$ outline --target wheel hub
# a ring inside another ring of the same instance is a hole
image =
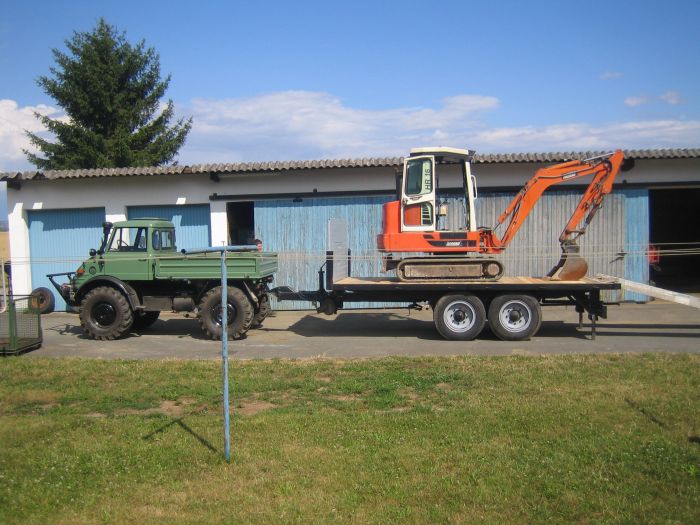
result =
[[[116,320],[117,315],[114,306],[108,303],[98,303],[93,309],[92,313],[94,318],[98,325],[105,327],[111,326]]]
[[[213,309],[213,318],[215,322],[218,326],[222,326],[222,315],[223,311],[220,304]],[[237,312],[234,306],[229,303],[227,310],[227,326],[232,324]]]
[[[472,308],[469,304],[459,301],[457,301],[449,305],[448,305],[444,312],[443,319],[445,323],[452,331],[459,332],[465,332],[471,329],[474,325],[476,321],[476,315]]]
[[[511,301],[502,306],[499,313],[502,327],[511,332],[521,332],[528,329],[531,323],[531,319],[532,315],[528,306],[524,303],[520,301]]]

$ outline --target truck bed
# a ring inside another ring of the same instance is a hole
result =
[[[156,279],[221,279],[221,262],[219,253],[199,253],[187,255],[177,255],[155,258],[154,265],[154,275]],[[278,270],[277,259],[277,254],[266,252],[236,252],[227,254],[226,262],[228,279],[244,279],[265,277],[273,274]]]

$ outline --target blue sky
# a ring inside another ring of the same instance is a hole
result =
[[[31,169],[20,149],[27,146],[22,129],[40,130],[31,112],[37,110],[60,119],[64,114],[34,82],[53,65],[51,48],[62,48],[74,30],[90,31],[100,16],[124,32],[132,43],[142,39],[160,53],[162,73],[173,75],[167,96],[173,99],[179,115],[194,117],[194,128],[178,159],[181,164],[223,162],[402,155],[415,146],[440,145],[471,148],[483,152],[557,151],[700,146],[700,39],[698,35],[700,3],[691,1],[490,1],[321,1],[269,2],[147,0],[87,1],[2,0],[0,27],[0,171]]]

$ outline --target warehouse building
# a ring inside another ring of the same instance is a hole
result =
[[[275,283],[299,289],[316,289],[317,273],[325,258],[327,219],[338,217],[348,220],[354,276],[381,275],[381,255],[375,249],[375,237],[381,230],[381,205],[395,198],[396,173],[402,165],[402,158],[374,158],[133,168],[4,173],[0,177],[7,182],[13,291],[18,295],[49,284],[45,274],[73,271],[100,242],[103,222],[142,217],[162,217],[175,222],[178,248],[195,248],[212,245],[245,244],[259,237],[267,250],[280,252],[280,267]],[[636,161],[634,170],[619,174],[612,193],[580,243],[591,274],[602,273],[688,290],[700,284],[695,276],[700,260],[696,255],[665,257],[665,249],[690,247],[697,240],[695,207],[700,200],[700,149],[634,150],[625,153]],[[583,185],[551,187],[537,206],[502,259],[508,275],[545,275],[560,257],[557,239],[579,199]],[[542,166],[573,159],[596,156],[595,152],[477,155],[472,168],[478,182],[477,219],[479,225],[492,226],[520,187]],[[450,228],[460,228],[460,178],[455,174],[442,179],[440,189],[448,202]],[[662,258],[650,268],[647,252],[650,244],[661,245]],[[284,307],[309,308],[309,304],[289,304]],[[624,299],[641,301],[645,298],[629,294]],[[65,306],[57,297],[57,308]]]

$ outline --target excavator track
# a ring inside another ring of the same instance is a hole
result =
[[[396,262],[396,274],[399,280],[406,282],[431,281],[496,281],[501,278],[504,272],[503,264],[494,259],[479,259],[468,257],[423,257],[419,258],[409,258]]]

